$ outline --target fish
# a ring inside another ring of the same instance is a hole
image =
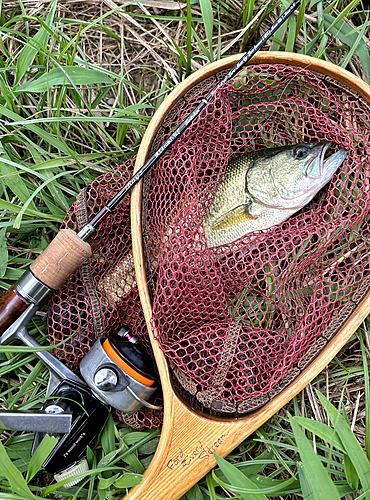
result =
[[[302,144],[264,149],[241,156],[231,161],[228,165],[210,207],[205,215],[204,228],[208,247],[215,247],[231,243],[251,232],[270,228],[284,221],[311,201],[320,189],[329,181],[347,156],[347,150],[341,149],[326,159],[327,150],[332,146],[330,141],[320,143]],[[96,287],[101,293],[105,302],[118,302],[131,291],[135,283],[135,275],[133,254],[129,251],[119,262],[116,267],[101,279]],[[162,245],[169,245],[169,238],[174,233],[181,234],[181,223],[172,225],[175,219],[181,219],[177,209],[168,220],[166,233]],[[160,243],[156,242],[153,247],[153,255],[158,254]],[[159,265],[159,261],[153,259],[151,266],[153,270]],[[194,242],[198,246],[199,236]]]
[[[326,158],[328,150],[332,146],[330,141],[300,144],[264,149],[249,153],[232,160],[228,165],[212,202],[204,218],[204,228],[207,245],[211,248],[229,244],[255,231],[265,230],[282,223],[310,202],[314,197],[331,179],[336,171],[347,157],[347,152],[343,147]]]

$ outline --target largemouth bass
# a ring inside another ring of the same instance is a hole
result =
[[[252,232],[269,228],[283,222],[310,202],[320,189],[329,182],[335,172],[345,159],[347,155],[346,149],[341,149],[329,157],[325,158],[326,153],[332,142],[322,142],[320,143],[291,145],[249,153],[230,162],[212,203],[205,217],[204,226],[207,243],[210,248],[230,243]]]
[[[303,144],[260,150],[240,157],[230,162],[212,203],[205,217],[204,224],[206,238],[209,247],[214,247],[233,242],[247,234],[258,230],[267,229],[284,221],[311,201],[318,191],[328,182],[347,156],[347,151],[341,149],[326,159],[326,153],[330,146],[330,142],[311,144]],[[105,289],[110,290],[110,295],[115,303],[131,291],[134,280],[133,254],[128,253],[117,266],[100,281],[96,288],[104,294]],[[174,229],[169,222],[167,241],[169,234],[180,229]],[[156,267],[157,263],[152,262],[152,267]]]

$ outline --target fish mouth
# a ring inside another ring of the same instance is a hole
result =
[[[331,178],[334,173],[342,163],[343,163],[347,156],[347,152],[345,149],[341,148],[341,149],[337,151],[325,160],[323,167],[324,169],[322,176],[322,178],[325,182]]]
[[[301,208],[316,195],[319,190],[330,181],[336,171],[343,162],[347,156],[347,151],[344,149],[340,149],[325,159],[325,157],[332,143],[331,141],[312,143],[310,152],[311,156],[306,167],[304,174],[306,180],[300,190],[298,185],[292,192],[283,191],[273,178],[274,185],[279,193],[281,200],[289,202],[289,206],[280,206],[281,209],[287,208],[288,209]]]
[[[320,179],[323,175],[325,168],[325,156],[332,143],[331,141],[327,141],[322,143],[318,143],[313,146],[312,157],[309,162],[306,169],[306,176],[311,179]]]
[[[320,177],[322,177],[324,172],[326,169],[328,162],[330,159],[329,157],[325,162],[325,156],[330,147],[332,143],[333,142],[329,141],[325,143],[324,144],[319,155],[320,169]]]
[[[345,160],[347,153],[343,148],[333,154],[325,159],[327,153],[332,144],[332,141],[325,141],[314,146],[314,149],[317,149],[309,163],[306,170],[306,176],[311,179],[321,180],[322,181],[329,180],[340,164]]]

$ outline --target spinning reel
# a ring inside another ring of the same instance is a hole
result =
[[[54,474],[57,482],[87,471],[88,465],[85,456],[87,446],[92,445],[104,426],[109,415],[111,407],[126,413],[135,413],[143,406],[157,410],[162,408],[147,402],[158,387],[158,380],[150,359],[144,352],[139,342],[125,325],[116,333],[111,334],[104,340],[99,339],[82,361],[80,366],[81,378],[65,366],[48,351],[39,350],[40,344],[28,334],[27,327],[29,321],[45,300],[49,293],[37,293],[32,289],[34,277],[30,270],[16,285],[17,292],[23,296],[26,290],[32,292],[33,301],[11,326],[10,325],[0,338],[0,345],[7,344],[17,339],[26,345],[36,349],[35,354],[51,372],[46,395],[47,399],[40,412],[33,413],[0,411],[0,429],[11,429],[36,431],[32,451],[33,455],[47,432],[58,438],[57,444],[43,465],[43,469],[49,473]],[[82,479],[75,479],[64,486],[71,487]],[[28,301],[31,293],[26,293]]]

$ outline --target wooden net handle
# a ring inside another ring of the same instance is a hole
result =
[[[145,473],[143,482],[131,490],[124,500],[177,500],[208,472],[216,463],[212,452],[225,456],[297,394],[322,370],[343,346],[370,311],[370,292],[354,311],[327,346],[303,372],[291,384],[264,407],[239,419],[224,419],[201,414],[188,407],[175,392],[172,386],[171,378],[167,361],[157,341],[158,336],[153,327],[152,316],[152,305],[145,272],[145,262],[142,235],[141,217],[142,201],[142,182],[134,188],[131,197],[131,207],[133,250],[138,287],[152,345],[161,379],[164,401],[164,421],[160,440],[154,458]],[[236,55],[208,65],[181,82],[165,100],[152,118],[141,143],[136,162],[136,171],[144,164],[149,155],[153,140],[165,117],[189,89],[206,78],[223,70],[228,69],[239,60],[240,56]],[[296,54],[273,52],[260,52],[251,60],[250,64],[289,64],[300,67],[306,67],[323,75],[327,75],[358,93],[370,104],[370,87],[347,71],[324,61]]]

